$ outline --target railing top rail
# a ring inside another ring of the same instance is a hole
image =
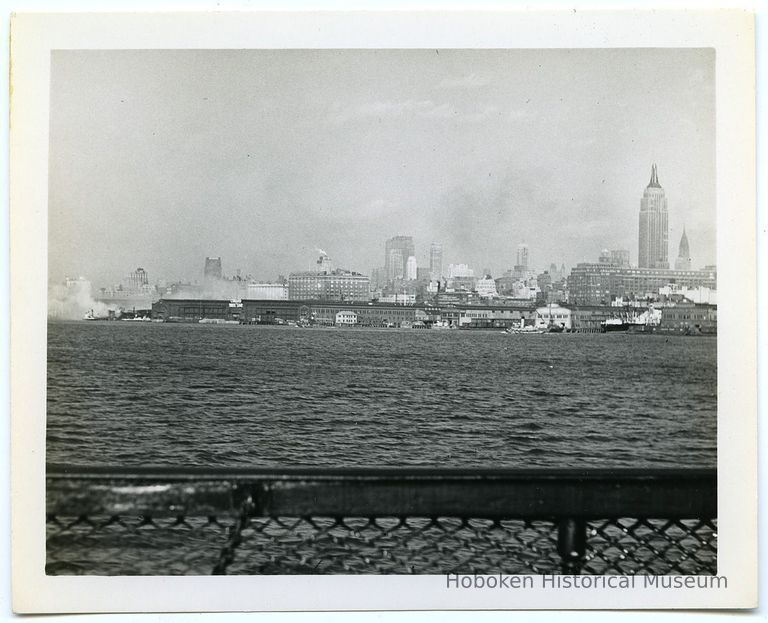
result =
[[[134,468],[48,466],[47,512],[57,514],[211,514],[236,512],[246,502],[255,514],[293,516],[436,516],[506,518],[583,517],[647,517],[692,518],[715,517],[717,512],[717,486],[716,469],[684,469],[606,470],[381,468],[320,469],[299,467],[274,469],[142,467]]]
[[[471,468],[406,466],[400,467],[344,467],[334,468],[309,466],[271,467],[236,467],[154,466],[117,467],[106,465],[81,465],[47,464],[46,475],[48,479],[152,479],[201,481],[202,480],[372,480],[385,479],[408,480],[507,480],[575,482],[588,481],[667,481],[716,480],[717,468]]]

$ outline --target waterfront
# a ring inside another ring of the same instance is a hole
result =
[[[524,467],[710,467],[716,465],[716,339],[672,336],[566,334],[510,337],[499,332],[342,330],[275,327],[72,322],[48,324],[48,461],[83,465],[276,466],[428,465],[446,467],[491,466]]]

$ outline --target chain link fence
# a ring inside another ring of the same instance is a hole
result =
[[[549,472],[459,472],[377,470],[324,473],[189,474],[77,472],[48,468],[47,573],[54,575],[345,574],[548,574],[571,573],[591,574],[714,575],[717,570],[716,488],[714,472],[563,474]],[[649,516],[614,514],[617,505],[632,511],[645,501]]]

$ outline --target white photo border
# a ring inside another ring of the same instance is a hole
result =
[[[746,608],[757,604],[756,298],[754,20],[748,11],[558,11],[418,12],[260,12],[20,14],[14,17],[11,29],[11,352],[12,536],[13,607],[17,613],[242,611],[247,610],[346,610]],[[444,576],[392,576],[78,577],[45,575],[45,459],[48,151],[50,51],[59,49],[436,48],[586,48],[712,47],[716,50],[718,313],[718,575],[728,577],[728,588],[717,590],[623,589],[494,591],[447,590]]]

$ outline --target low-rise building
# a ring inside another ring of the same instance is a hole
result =
[[[549,327],[554,326],[562,327],[567,330],[572,329],[572,313],[571,309],[558,305],[554,304],[545,306],[535,309],[538,317],[537,322],[540,326],[545,326]]]
[[[382,295],[379,299],[379,303],[384,303],[404,305],[412,305],[416,303],[416,294],[404,294],[392,294]]]
[[[288,285],[280,283],[263,283],[251,282],[247,284],[247,299],[269,300],[288,300]]]
[[[239,321],[240,317],[242,306],[229,300],[185,299],[162,299],[152,304],[152,319],[168,322],[193,323],[203,320],[222,321]]]
[[[701,303],[717,305],[717,291],[706,287],[690,288],[671,285],[663,287],[659,289],[659,295],[662,300],[671,300],[677,297],[683,298],[693,303]]]
[[[506,307],[484,307],[465,306],[460,309],[458,323],[459,327],[471,329],[504,329],[512,327],[533,326],[537,320],[537,314],[534,307],[520,307],[516,308]]]
[[[662,308],[661,320],[658,330],[678,333],[717,334],[717,306],[708,304],[683,303]]]
[[[335,320],[335,325],[353,325],[357,324],[357,314],[353,311],[347,310],[343,310],[336,313]]]
[[[579,305],[577,306],[570,306],[571,314],[572,329],[585,332],[599,332],[601,329],[601,324],[610,319],[615,318],[620,314],[615,307],[607,305]]]

